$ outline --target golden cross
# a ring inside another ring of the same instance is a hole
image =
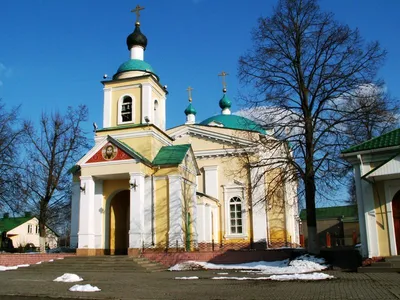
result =
[[[188,91],[189,98],[189,102],[192,102],[192,93],[191,93],[193,89],[193,88],[189,86],[186,90]]]
[[[134,8],[136,9],[132,9],[131,12],[135,12],[136,14],[136,22],[139,23],[140,14],[140,10],[143,10],[144,8],[145,7],[140,7],[140,5],[138,5]]]
[[[226,76],[229,75],[229,74],[224,71],[223,71],[219,74],[217,75],[222,77],[222,80],[223,88],[226,89]]]

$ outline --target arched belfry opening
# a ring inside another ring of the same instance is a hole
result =
[[[392,209],[393,215],[394,229],[396,242],[397,254],[399,254],[400,252],[400,191],[398,191],[395,195],[392,200]]]
[[[130,209],[130,194],[129,190],[125,190],[118,193],[111,199],[109,209],[109,250],[111,255],[126,255],[129,247],[129,231]]]

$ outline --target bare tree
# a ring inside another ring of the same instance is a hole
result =
[[[371,84],[387,53],[380,48],[379,42],[365,43],[358,32],[334,20],[332,13],[322,12],[316,0],[280,0],[270,17],[260,18],[257,27],[253,32],[253,48],[239,59],[239,75],[242,83],[252,85],[254,93],[246,97],[247,105],[253,108],[268,106],[269,112],[267,116],[259,116],[258,121],[265,126],[275,128],[275,135],[288,145],[287,151],[280,151],[281,158],[273,162],[292,165],[303,187],[307,213],[308,239],[308,250],[312,253],[319,253],[316,224],[315,203],[317,190],[322,197],[325,192],[336,189],[338,181],[344,176],[344,162],[340,160],[339,155],[346,142],[343,125],[356,116],[346,103],[348,96],[353,94],[360,86]],[[273,152],[275,147],[283,147],[278,143],[269,143],[268,150]],[[262,164],[269,165],[266,159]]]
[[[18,114],[20,107],[18,107],[8,110],[3,102],[0,99],[0,210],[6,210],[17,211],[22,203],[18,188],[16,188],[15,182],[18,181],[19,162],[21,151],[21,139],[23,131],[21,126],[19,126],[19,121]]]
[[[60,220],[60,213],[70,201],[70,193],[71,177],[69,170],[88,147],[88,141],[82,129],[82,123],[87,120],[88,111],[86,106],[80,106],[76,109],[69,107],[65,114],[57,113],[49,114],[43,113],[39,123],[39,128],[35,128],[32,122],[25,122],[24,128],[28,140],[26,161],[23,179],[23,188],[28,196],[33,209],[38,213],[39,225],[40,243],[41,251],[45,250],[46,229],[46,225],[53,223],[56,220]]]

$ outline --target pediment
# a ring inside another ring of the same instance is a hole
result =
[[[111,161],[126,160],[134,158],[122,149],[116,145],[115,145],[111,142],[107,142],[93,155],[86,161],[87,164],[91,163],[104,162]]]
[[[235,136],[230,135],[219,132],[212,131],[199,126],[187,126],[183,125],[181,128],[177,128],[169,135],[173,138],[180,143],[182,143],[181,141],[186,140],[186,142],[191,143],[190,139],[194,140],[195,139],[202,140],[204,146],[206,146],[206,143],[210,144],[209,146],[213,147],[212,144],[216,145],[218,144],[217,148],[223,148],[224,146],[235,147],[240,146],[244,147],[253,145],[251,141]],[[197,151],[199,147],[193,147],[193,151]]]
[[[120,162],[127,161],[131,160],[140,161],[147,165],[151,165],[151,163],[140,154],[130,147],[122,142],[107,135],[102,141],[98,143],[84,156],[78,161],[77,165],[80,166],[88,164],[101,163],[103,164],[109,162]]]

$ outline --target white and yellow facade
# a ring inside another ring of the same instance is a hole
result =
[[[394,256],[400,254],[400,128],[392,131],[358,145],[352,147],[343,151],[342,156],[353,165],[358,210],[362,257],[377,257]]]
[[[296,183],[279,181],[279,188],[274,187],[274,193],[269,193],[277,174],[268,173],[261,167],[253,167],[260,156],[253,142],[259,139],[274,139],[262,130],[245,130],[224,124],[215,119],[206,124],[195,124],[195,110],[188,112],[187,123],[166,131],[166,88],[161,85],[158,77],[143,57],[148,40],[140,33],[140,24],[136,23],[136,29],[128,38],[128,47],[130,51],[130,60],[121,65],[112,80],[104,81],[104,99],[103,128],[95,132],[95,146],[78,162],[73,178],[71,245],[77,248],[78,255],[126,254],[136,255],[143,249],[164,250],[205,250],[214,247],[236,248],[257,246],[263,248],[274,245],[297,245],[299,242]],[[230,115],[229,109],[225,108],[224,118],[236,120],[236,116]]]

